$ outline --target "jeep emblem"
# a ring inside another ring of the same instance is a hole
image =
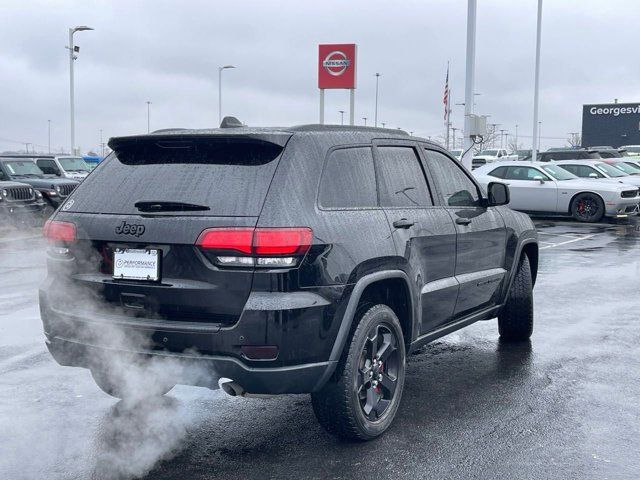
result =
[[[145,231],[145,226],[136,224],[129,224],[124,221],[115,228],[115,233],[119,235],[133,235],[137,237],[141,236]]]

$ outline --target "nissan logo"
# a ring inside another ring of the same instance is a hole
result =
[[[350,61],[344,53],[340,51],[331,51],[325,58],[322,63],[322,65],[329,74],[333,76],[339,76],[343,74],[350,65]]]

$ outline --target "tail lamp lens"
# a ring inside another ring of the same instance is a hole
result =
[[[75,224],[68,222],[47,220],[44,226],[43,233],[45,238],[51,242],[70,243],[74,242],[77,237],[77,230]]]
[[[252,254],[252,245],[254,228],[210,228],[202,232],[197,240],[196,245],[204,249],[208,249],[229,252],[236,252],[248,255]]]
[[[313,235],[311,228],[256,228],[253,240],[253,254],[260,256],[274,256],[301,255],[307,252],[312,242]]]
[[[235,266],[290,267],[295,265],[297,261],[296,257],[304,255],[309,249],[312,243],[313,233],[311,229],[307,227],[266,228],[251,228],[247,227],[231,228],[220,227],[207,229],[202,232],[197,240],[196,245],[206,250],[222,254],[216,257],[218,265]]]

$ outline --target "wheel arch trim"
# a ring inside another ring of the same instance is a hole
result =
[[[536,238],[528,238],[520,242],[517,248],[513,263],[511,267],[508,280],[507,287],[504,293],[503,300],[504,298],[503,304],[506,303],[508,296],[510,291],[521,259],[524,253],[525,255],[524,250],[527,245],[534,245],[539,249],[538,242]],[[535,284],[535,277],[531,279]]]
[[[314,390],[320,389],[334,372],[344,348],[351,329],[358,305],[363,293],[367,287],[379,281],[391,279],[401,279],[406,283],[409,295],[411,322],[415,324],[415,317],[414,313],[415,305],[415,294],[412,288],[408,275],[402,270],[386,270],[369,274],[364,276],[357,281],[351,293],[331,352],[327,369],[316,385]],[[408,344],[410,344],[412,339],[408,339]],[[411,330],[415,331],[415,327]]]

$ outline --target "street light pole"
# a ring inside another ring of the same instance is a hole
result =
[[[539,148],[540,141],[539,134],[538,107],[539,109],[539,81],[541,38],[542,0],[538,0],[537,23],[536,51],[535,56],[535,70],[534,93],[534,108],[533,123],[532,154],[531,158],[535,160],[537,157],[537,152]]]
[[[226,66],[222,66],[218,67],[219,76],[218,81],[218,94],[219,106],[218,104],[219,110],[219,119],[218,124],[220,125],[222,121],[222,71],[226,69],[230,69],[237,68],[233,65],[224,65]]]
[[[475,48],[476,26],[476,20],[477,0],[468,0],[467,25],[466,65],[465,82],[465,111],[464,134],[464,154],[461,159],[464,166],[471,172],[472,166],[472,160],[473,154],[472,149],[474,142],[470,135],[471,117],[473,113],[475,69]]]
[[[379,85],[379,81],[380,73],[375,73],[376,79],[376,83],[375,104],[374,126],[377,127],[378,109],[378,99]]]
[[[48,124],[48,152],[50,155],[51,151],[51,120],[47,120]]]
[[[339,110],[339,112],[341,115],[341,125],[344,125],[344,115],[345,111],[343,110]]]
[[[77,26],[69,29],[69,44],[67,48],[69,49],[70,73],[70,127],[71,155],[75,154],[75,114],[74,107],[75,109],[74,100],[74,62],[77,58],[75,54],[80,50],[74,46],[73,37],[74,33],[80,31],[93,30],[93,28],[85,26]]]
[[[147,101],[146,103],[147,105],[147,132],[150,133],[150,106],[152,102],[151,101]]]
[[[367,126],[367,117],[362,117],[362,118],[364,121],[364,126]]]
[[[515,127],[515,140],[516,150],[520,149],[519,148],[518,143],[518,124],[516,124]]]

